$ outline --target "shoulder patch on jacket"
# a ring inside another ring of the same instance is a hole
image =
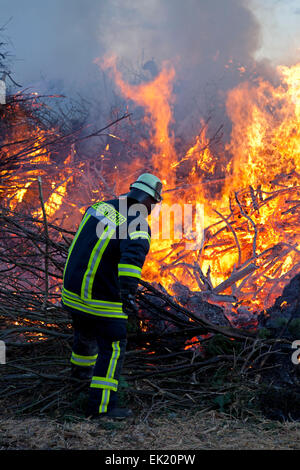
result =
[[[108,204],[104,202],[100,202],[95,204],[91,207],[95,210],[96,215],[105,217],[106,218],[115,225],[118,226],[124,223],[127,219],[114,208],[113,205]]]

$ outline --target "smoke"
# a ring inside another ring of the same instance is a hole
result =
[[[176,81],[174,88],[176,99],[174,110],[177,135],[185,135],[188,140],[199,132],[199,118],[214,117],[210,122],[216,125],[224,124],[224,133],[229,136],[231,129],[230,122],[226,117],[225,104],[226,91],[236,86],[242,80],[268,71],[265,63],[257,64],[253,56],[261,44],[261,33],[260,26],[249,6],[249,2],[242,0],[189,0],[185,2],[178,0],[154,0],[150,2],[145,0],[133,1],[112,0],[104,11],[106,19],[103,26],[101,40],[104,50],[121,58],[124,70],[140,69],[145,63],[159,65],[166,60],[174,64],[176,71]],[[155,73],[154,67],[147,69],[150,76]]]
[[[181,66],[191,68],[210,61],[218,62],[224,65],[230,59],[247,64],[260,44],[260,28],[253,14],[247,7],[248,2],[241,0],[188,0],[184,2],[179,0],[118,0],[112,0],[104,2],[100,40],[105,50],[121,57],[136,62],[142,55],[146,58],[155,57],[158,61],[179,59]]]
[[[254,54],[261,44],[260,27],[246,0],[53,0],[45,2],[38,0],[0,0],[2,17],[12,18],[5,30],[13,42],[16,57],[15,78],[25,86],[32,85],[41,88],[37,91],[62,92],[70,96],[78,92],[88,99],[99,99],[110,91],[113,83],[103,82],[103,75],[93,59],[112,54],[117,55],[123,72],[128,74],[129,79],[143,78],[151,79],[160,68],[162,61],[166,60],[174,64],[176,71],[174,90],[176,97],[176,112],[182,126],[189,126],[191,130],[196,116],[223,113],[224,93],[258,67],[253,58]],[[43,90],[43,85],[50,90]]]
[[[44,86],[52,86],[54,91],[71,93],[76,89],[84,92],[84,88],[95,78],[95,67],[93,63],[94,57],[101,53],[98,36],[99,36],[101,1],[93,0],[53,0],[49,1],[31,0],[24,2],[20,0],[0,0],[1,16],[6,23],[5,32],[6,36],[10,38],[10,43],[7,47],[15,57],[15,62],[13,68],[15,79],[25,87],[32,86],[42,86],[42,82],[46,82]]]
[[[176,81],[173,86],[176,102],[174,109],[177,134],[185,134],[188,139],[199,131],[199,118],[213,116],[213,121],[216,125],[224,124],[224,131],[228,136],[230,132],[230,123],[225,117],[226,112],[224,107],[226,91],[237,85],[241,80],[261,74],[266,75],[269,69],[267,62],[255,63],[254,55],[261,45],[261,28],[253,13],[249,8],[249,2],[245,0],[174,0],[112,0],[103,3],[99,42],[103,51],[108,55],[113,54],[119,58],[119,66],[127,79],[135,80],[140,78],[151,79],[156,73],[163,61],[168,61],[174,65],[176,70]]]

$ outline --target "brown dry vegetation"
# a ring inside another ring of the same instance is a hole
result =
[[[241,420],[235,419],[228,415],[214,411],[208,411],[189,414],[182,412],[176,415],[156,417],[143,422],[137,418],[132,423],[106,421],[96,422],[85,419],[74,418],[62,422],[46,418],[0,419],[0,450],[128,450],[259,450],[293,450],[300,449],[300,423],[292,422],[281,423],[258,418]]]

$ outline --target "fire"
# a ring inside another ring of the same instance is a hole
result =
[[[62,184],[58,188],[54,189],[55,187],[55,183],[52,183],[53,191],[52,193],[45,204],[45,209],[46,215],[52,219],[58,210],[59,210],[63,203],[64,197],[66,196],[67,190],[67,183]],[[42,218],[42,209],[38,210],[40,211],[33,212],[33,215],[38,218]]]
[[[205,131],[196,137],[196,143],[188,150],[183,158],[179,161],[171,165],[171,168],[175,168],[182,164],[185,161],[193,160],[193,164],[192,169],[190,173],[190,180],[197,178],[197,170],[200,169],[205,172],[213,174],[214,172],[216,162],[214,157],[211,152],[209,148],[209,143]],[[201,126],[204,130],[204,123],[205,122],[201,121]]]
[[[62,205],[67,189],[67,183],[58,184],[57,180],[62,176],[61,170],[58,175],[51,172],[53,165],[51,151],[48,149],[47,142],[52,141],[59,137],[58,131],[54,128],[44,128],[36,122],[33,122],[32,115],[33,110],[40,106],[35,100],[37,99],[37,93],[32,93],[29,99],[32,105],[28,109],[22,105],[22,100],[27,101],[19,94],[16,95],[15,100],[12,104],[8,103],[3,117],[7,122],[7,133],[2,145],[2,159],[7,162],[12,161],[12,169],[7,169],[8,183],[4,191],[0,189],[0,197],[3,192],[5,200],[9,201],[8,207],[13,210],[28,198],[30,199],[32,207],[41,203],[35,198],[33,202],[33,196],[36,192],[31,189],[37,186],[37,177],[40,176],[44,179],[47,187],[47,200],[45,203],[46,214],[52,218]],[[32,215],[41,216],[42,210],[34,211]],[[65,165],[71,162],[68,156],[65,161]],[[16,165],[15,162],[16,158],[21,162]]]
[[[45,210],[50,222],[55,220],[57,214],[72,210],[70,226],[74,229],[86,206],[102,197],[99,180],[112,187],[116,194],[128,191],[128,179],[134,178],[142,169],[153,171],[164,183],[164,204],[174,207],[188,205],[204,207],[204,220],[197,210],[183,234],[176,234],[177,224],[185,219],[183,212],[167,221],[167,226],[163,226],[162,213],[158,221],[151,221],[151,226],[159,224],[159,237],[152,236],[151,250],[143,271],[144,279],[160,282],[169,292],[174,292],[173,285],[178,281],[193,290],[216,289],[224,294],[235,295],[247,306],[266,308],[280,292],[281,285],[300,267],[299,220],[297,205],[300,191],[300,65],[278,67],[278,84],[274,85],[260,78],[253,82],[244,81],[228,93],[226,104],[227,113],[232,122],[232,132],[222,156],[214,148],[207,121],[199,120],[199,132],[190,143],[180,145],[180,137],[175,138],[173,108],[176,103],[173,88],[176,77],[175,68],[167,62],[162,64],[160,72],[153,80],[131,85],[125,81],[117,67],[116,57],[95,61],[104,69],[111,72],[120,91],[125,98],[144,109],[144,125],[149,137],[142,137],[135,143],[143,155],[131,159],[113,158],[113,144],[105,142],[92,161],[85,162],[75,159],[75,147],[57,163],[53,163],[53,158],[45,143],[59,136],[57,129],[45,129],[31,122],[20,104],[15,118],[18,122],[3,149],[7,157],[21,154],[30,145],[26,158],[10,175],[6,196],[11,210],[29,200],[32,204],[33,215],[43,219],[41,204],[37,196],[37,177],[42,176],[45,198]],[[222,283],[236,273],[250,267],[246,277],[237,277],[237,281],[221,289]],[[125,142],[117,132],[108,134],[111,142]],[[192,233],[197,249],[186,249]],[[91,188],[88,201],[82,194],[87,186]],[[94,174],[90,165],[99,166],[99,173]],[[161,239],[164,228],[172,235]],[[291,209],[288,200],[295,204]]]
[[[151,82],[139,85],[130,85],[123,80],[119,71],[117,70],[115,57],[107,58],[103,61],[95,61],[105,69],[110,69],[113,71],[115,80],[121,91],[128,99],[132,100],[137,104],[144,107],[146,112],[145,120],[145,124],[149,127],[151,135],[151,144],[155,147],[151,155],[153,167],[158,174],[163,178],[168,174],[168,183],[172,185],[172,179],[173,175],[169,173],[169,163],[175,161],[176,155],[174,147],[174,136],[170,130],[170,125],[173,121],[171,105],[174,101],[172,93],[172,82],[175,77],[175,70],[165,62],[162,66],[162,72]],[[145,141],[140,144],[148,148],[149,142]]]
[[[196,335],[196,337],[192,337],[191,339],[186,341],[186,346],[183,348],[186,350],[191,349],[195,349],[199,350],[201,348],[199,339]]]
[[[135,85],[126,84],[117,68],[115,58],[109,58],[101,66],[112,71],[115,81],[124,97],[145,108],[145,124],[150,127],[150,141],[141,141],[142,147],[148,149],[152,157],[152,168],[166,183],[164,190],[164,202],[170,204],[181,203],[204,204],[206,239],[201,249],[187,254],[181,241],[173,238],[166,240],[153,240],[151,253],[144,270],[144,278],[160,282],[169,290],[177,280],[193,289],[198,289],[197,281],[185,267],[197,261],[203,273],[208,275],[212,286],[216,287],[242,266],[247,266],[251,260],[255,261],[257,270],[254,275],[250,272],[247,283],[241,278],[235,285],[246,304],[261,303],[262,299],[273,300],[266,289],[275,278],[281,279],[299,263],[299,218],[295,210],[287,220],[281,217],[288,193],[294,195],[295,203],[299,197],[300,145],[300,64],[290,67],[278,67],[280,84],[275,86],[261,78],[254,83],[245,81],[227,94],[227,112],[232,121],[232,134],[225,150],[231,154],[231,160],[221,165],[217,155],[213,153],[204,123],[198,123],[201,130],[194,142],[181,156],[175,149],[174,141],[172,107],[175,101],[172,89],[175,73],[174,68],[164,63],[159,74],[153,81]],[[277,247],[275,261],[265,264],[272,247]],[[231,216],[225,215],[229,205],[231,209]],[[218,232],[222,232],[223,236],[218,238]],[[275,289],[273,296],[279,292]]]
[[[278,71],[281,76],[282,82],[279,86],[275,87],[261,79],[254,85],[245,82],[229,93],[227,101],[227,111],[233,123],[232,137],[228,149],[233,153],[232,170],[232,175],[228,180],[226,191],[231,187],[264,184],[267,188],[271,180],[281,173],[300,172],[300,82],[299,78],[300,72],[300,63],[290,68],[286,67],[279,67]]]

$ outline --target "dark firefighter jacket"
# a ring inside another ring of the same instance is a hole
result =
[[[119,207],[120,198],[108,201],[100,202],[88,208],[83,218],[70,247],[64,271],[62,294],[62,303],[67,310],[76,311],[82,314],[89,314],[100,317],[119,318],[128,318],[122,310],[122,304],[120,296],[120,289],[129,290],[135,294],[146,256],[149,250],[151,235],[149,226],[145,218],[138,213],[134,215],[128,215],[128,211],[122,209],[119,213]]]

